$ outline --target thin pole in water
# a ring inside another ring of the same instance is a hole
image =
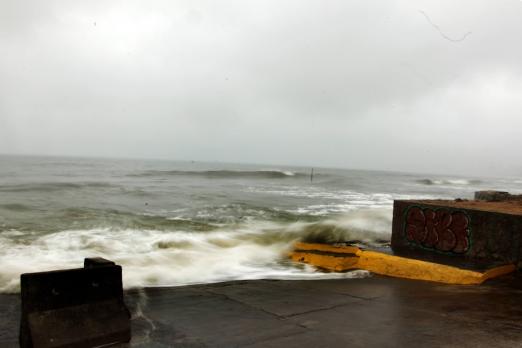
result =
[[[313,182],[314,170],[314,168],[311,169],[310,182]]]

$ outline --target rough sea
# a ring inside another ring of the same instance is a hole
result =
[[[490,178],[317,168],[311,181],[311,168],[260,165],[138,160],[0,156],[0,292],[18,292],[20,273],[82,267],[84,258],[98,256],[112,260],[123,266],[124,288],[148,286],[171,286],[245,279],[304,279],[365,277],[368,272],[325,273],[308,266],[291,263],[286,256],[295,241],[342,242],[350,241],[365,246],[386,247],[390,241],[393,200],[413,198],[472,198],[474,190],[497,189],[518,193],[522,191],[522,180],[514,178]]]

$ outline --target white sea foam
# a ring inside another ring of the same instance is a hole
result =
[[[286,170],[274,169],[263,169],[259,171],[261,172],[270,173],[279,173],[283,174],[287,176],[294,176],[297,174],[294,172]]]
[[[309,266],[291,263],[285,256],[295,240],[311,235],[317,231],[335,237],[350,230],[350,235],[342,237],[362,240],[388,236],[391,223],[390,211],[359,211],[317,223],[296,223],[284,225],[271,222],[252,221],[238,227],[206,232],[139,230],[131,229],[117,230],[106,228],[83,230],[69,230],[25,239],[17,234],[0,234],[0,265],[0,292],[15,292],[19,290],[19,277],[21,273],[81,267],[84,258],[96,256],[110,259],[123,266],[123,280],[125,288],[149,286],[170,286],[244,279],[303,279],[348,278],[367,276],[368,272],[323,273]]]
[[[430,195],[413,195],[382,193],[365,193],[348,190],[342,190],[332,191],[319,187],[314,187],[306,188],[294,186],[281,186],[277,188],[271,187],[248,187],[246,190],[250,192],[267,194],[281,196],[308,198],[312,201],[316,201],[320,199],[332,200],[335,201],[322,204],[314,204],[297,208],[289,211],[295,213],[322,216],[328,215],[334,213],[340,213],[347,212],[363,208],[391,208],[395,199],[431,199],[437,197]],[[442,198],[439,194],[438,198]]]
[[[428,185],[447,186],[449,187],[454,186],[458,186],[462,187],[469,186],[475,186],[482,183],[482,181],[481,180],[473,179],[460,179],[453,178],[449,179],[423,179],[417,180],[417,183],[423,185]]]

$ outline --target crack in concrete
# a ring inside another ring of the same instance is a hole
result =
[[[281,316],[276,313],[271,312],[259,307],[250,304],[231,297],[225,294],[213,291],[209,289],[204,290],[214,295],[217,295],[223,297],[228,300],[235,302],[253,309],[260,311],[269,315],[274,316],[279,320],[283,320],[286,318],[283,316]]]
[[[368,301],[373,301],[383,297],[384,296],[366,297],[358,296],[345,293],[335,291],[331,291],[336,294],[345,296],[357,299]]]
[[[285,316],[285,318],[290,318],[301,315],[318,312],[322,311],[329,310],[342,307],[353,304],[353,303],[349,302],[351,303],[344,303],[333,305],[328,307],[320,308],[302,312],[294,313]]]
[[[223,297],[228,300],[241,304],[248,307],[262,312],[275,317],[279,320],[283,320],[297,316],[321,311],[333,309],[353,304],[350,302],[338,304],[332,306],[320,308],[302,312],[293,313],[285,315],[281,315],[267,310],[263,308],[255,306],[249,303],[247,303],[222,293],[216,292],[206,288],[206,291],[212,294],[217,295]],[[358,299],[362,300],[371,301],[374,299],[372,298],[370,299],[347,294],[341,294],[349,297]],[[297,324],[295,325],[303,327],[302,325]]]
[[[219,296],[227,300],[241,304],[252,309],[260,311],[282,321],[294,315],[286,316],[281,315],[269,311],[264,309],[245,302],[239,300],[229,296],[225,294],[216,292],[209,289],[206,289],[207,292],[213,295]],[[265,339],[258,340],[255,342],[244,344],[246,346],[259,345],[259,343],[268,342],[282,338],[286,338],[301,335],[307,331],[312,330],[304,325],[297,323],[291,323],[296,327],[306,330],[306,331],[291,333],[285,333],[278,335],[272,336]]]

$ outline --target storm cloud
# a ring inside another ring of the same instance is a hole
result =
[[[113,1],[50,1],[0,0],[0,153],[176,159],[340,167],[442,173],[461,173],[481,175],[522,175],[522,166],[518,152],[522,147],[522,2],[518,0],[490,1]]]

